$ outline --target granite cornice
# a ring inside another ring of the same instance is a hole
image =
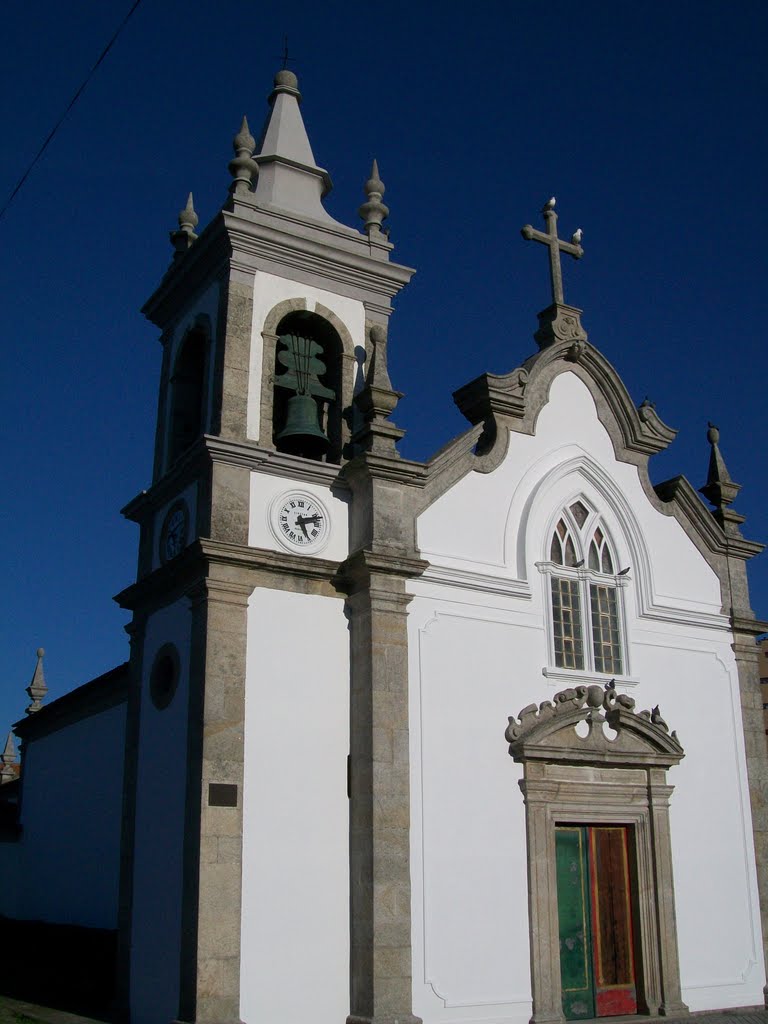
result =
[[[162,330],[176,317],[181,306],[188,304],[190,296],[204,289],[212,280],[225,276],[231,259],[231,244],[224,226],[223,218],[219,213],[207,226],[183,257],[171,263],[157,288],[140,309],[148,319]]]
[[[297,236],[270,226],[236,220],[228,224],[228,236],[232,250],[231,264],[235,270],[252,273],[260,269],[279,273],[287,268],[309,276],[319,283],[324,282],[335,291],[340,284],[347,290],[364,293],[366,302],[377,296],[392,298],[408,283],[416,270],[398,264],[385,262],[364,252],[349,251],[321,240]]]
[[[275,476],[281,476],[294,480],[325,485],[336,489],[347,490],[348,486],[338,465],[319,462],[265,448],[256,442],[227,439],[216,436],[204,435],[203,443],[211,461],[234,465]]]
[[[352,554],[338,567],[337,580],[337,587],[350,595],[372,589],[382,590],[381,585],[387,578],[400,589],[405,581],[419,577],[429,566],[429,562],[419,558],[403,555],[398,553],[367,549],[360,549]],[[403,593],[409,602],[412,596]]]
[[[210,579],[219,578],[218,573],[223,569],[230,573],[229,582],[244,586],[273,586],[277,589],[295,589],[289,585],[291,580],[315,582],[325,584],[329,593],[336,593],[334,582],[338,575],[339,563],[328,559],[252,547],[199,537],[176,558],[160,566],[115,596],[114,600],[122,607],[130,610],[163,607],[182,597],[194,598]]]
[[[420,488],[425,485],[427,478],[427,467],[424,463],[383,455],[379,455],[374,452],[363,452],[345,464],[340,477],[353,485],[366,480],[383,480],[396,482],[407,486]]]
[[[203,435],[179,460],[171,470],[128,502],[120,512],[128,520],[140,523],[174,498],[188,486],[206,475],[211,465],[216,463],[236,466],[296,481],[325,485],[336,491],[347,491],[349,486],[339,466],[315,461],[263,448],[256,442],[230,439],[211,435]]]
[[[599,418],[611,436],[617,458],[639,464],[639,456],[647,457],[667,447],[676,435],[676,431],[664,424],[649,404],[636,408],[619,375],[607,359],[587,341],[572,342],[562,341],[550,345],[527,359],[522,365],[503,375],[483,374],[454,392],[454,400],[462,412],[473,424],[484,423],[488,434],[497,440],[502,431],[488,428],[489,422],[504,424],[519,432],[534,434],[539,412],[547,404],[552,383],[560,373],[570,371],[576,374],[589,389],[594,398]]]
[[[654,490],[659,501],[661,510],[669,514],[674,514],[691,537],[693,530],[709,552],[719,555],[730,556],[745,560],[752,558],[763,550],[765,545],[738,537],[727,535],[701,501],[696,490],[684,476],[681,475],[654,486]]]

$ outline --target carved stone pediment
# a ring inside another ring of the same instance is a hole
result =
[[[510,755],[517,761],[540,760],[622,767],[638,766],[667,768],[684,758],[684,752],[675,732],[670,733],[657,707],[650,711],[635,712],[633,698],[617,693],[612,681],[604,688],[598,685],[582,686],[560,691],[552,701],[529,705],[522,710],[517,718],[511,715],[505,735],[508,742]],[[587,722],[586,736],[577,732],[577,725]]]

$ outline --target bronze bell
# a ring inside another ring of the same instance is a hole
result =
[[[281,450],[307,458],[317,459],[326,453],[330,444],[329,440],[319,425],[317,403],[311,394],[297,394],[288,399],[287,406],[286,425],[276,438],[280,445]]]

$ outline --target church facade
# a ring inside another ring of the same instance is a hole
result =
[[[538,351],[506,376],[482,375],[454,395],[470,427],[425,464],[398,456],[397,393],[387,370],[387,334],[392,301],[414,272],[392,261],[382,183],[374,163],[357,231],[332,220],[321,203],[331,181],[314,159],[301,114],[296,76],[280,71],[259,149],[245,122],[235,139],[230,200],[199,236],[191,197],[173,234],[174,261],[143,310],[160,331],[163,354],[152,484],[123,510],[140,528],[138,579],[117,597],[132,613],[129,664],[83,695],[37,709],[16,729],[25,746],[19,838],[0,850],[19,880],[13,914],[117,929],[119,1010],[132,1024],[258,1022],[280,1017],[317,1024],[474,1024],[657,1015],[764,1004],[766,907],[766,752],[755,638],[763,629],[750,608],[744,563],[762,547],[744,539],[716,428],[710,428],[709,511],[684,477],[653,487],[647,461],[675,437],[647,402],[638,408],[563,296],[560,255],[581,256],[580,236],[559,240],[553,199],[544,208],[544,230],[522,229],[549,252],[553,302],[539,316]],[[103,856],[80,874],[83,887],[52,911],[31,903],[23,860],[35,856],[36,765],[61,755],[72,729],[94,738],[92,767],[112,782],[89,805],[103,832]],[[88,916],[89,870],[101,878],[99,914]]]

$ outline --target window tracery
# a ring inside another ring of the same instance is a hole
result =
[[[606,530],[598,514],[579,499],[563,509],[550,536],[548,545],[549,563],[544,566],[549,578],[549,594],[551,617],[551,652],[553,665],[559,669],[623,676],[626,672],[626,655],[622,624],[621,587],[616,568],[616,559]]]

